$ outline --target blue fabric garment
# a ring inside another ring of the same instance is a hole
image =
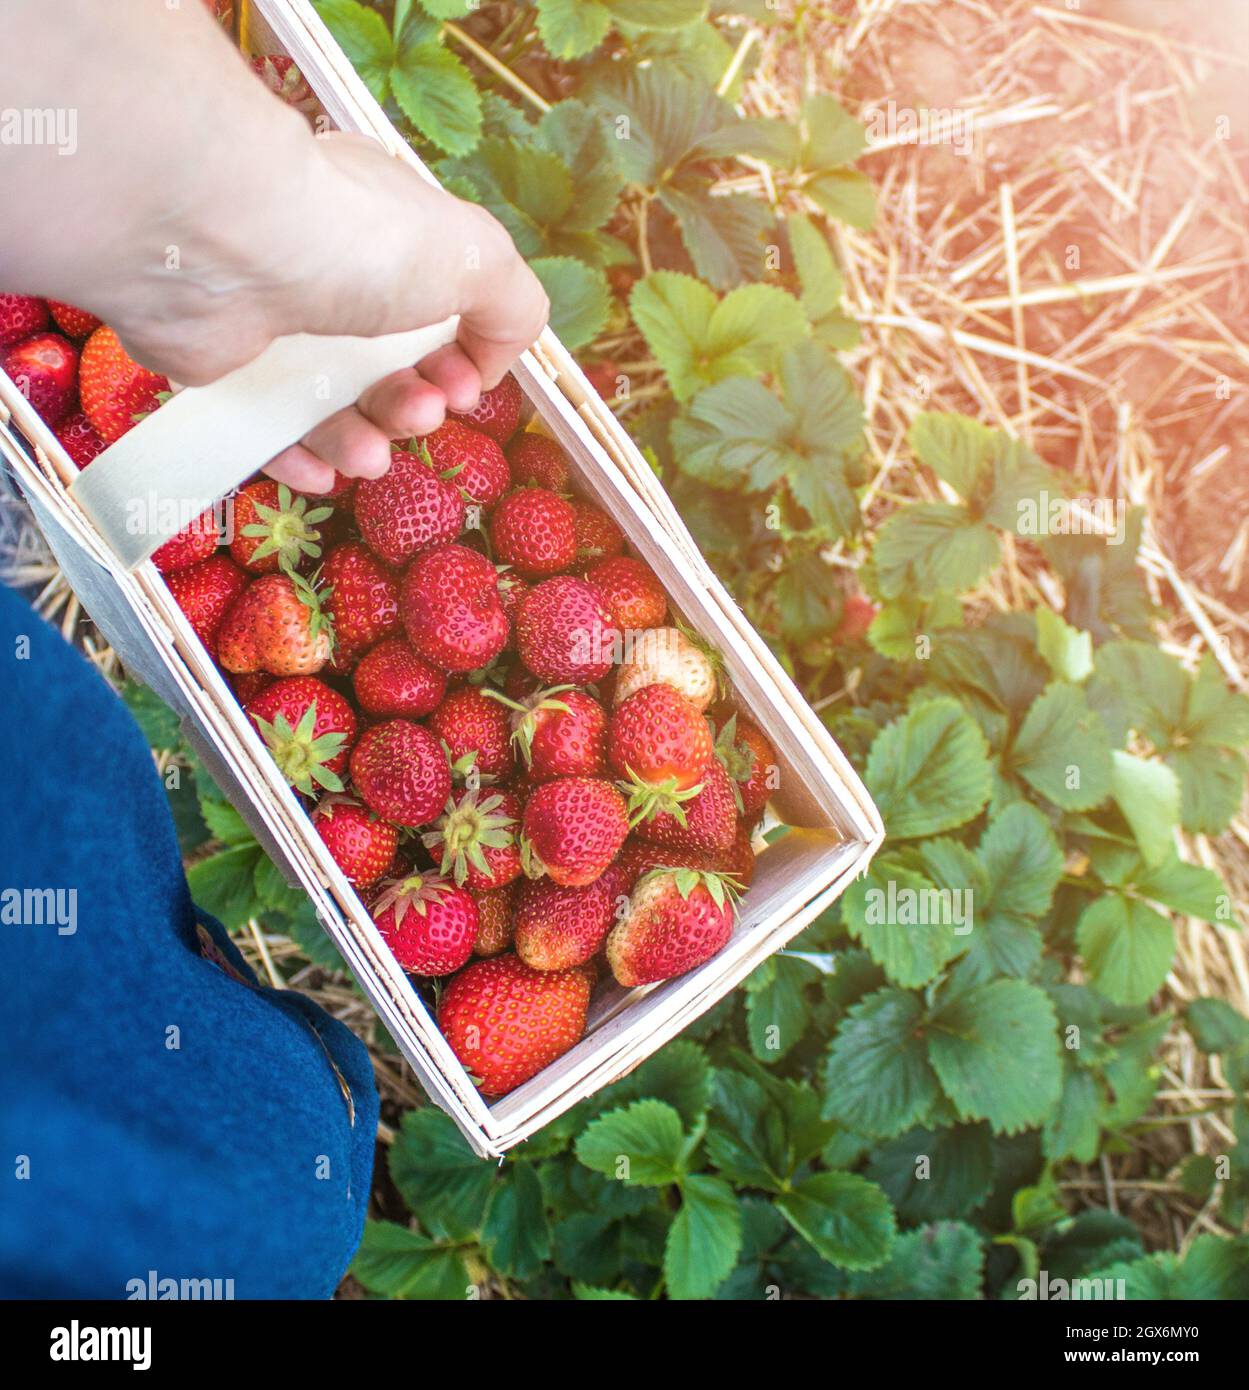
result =
[[[234,1297],[330,1297],[359,1241],[371,1179],[378,1101],[367,1051],[352,1034],[306,998],[260,986],[220,925],[197,912],[189,896],[165,794],[140,729],[101,676],[16,595],[0,587],[0,981],[6,996],[0,1015],[0,1296],[124,1298],[162,1279],[232,1279]],[[14,897],[11,890],[61,890],[59,898]]]

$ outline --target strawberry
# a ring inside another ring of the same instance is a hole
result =
[[[216,551],[220,537],[220,527],[215,509],[210,507],[160,546],[150,557],[159,572],[167,575],[206,559]]]
[[[779,768],[775,749],[759,728],[749,720],[734,713],[720,727],[716,742],[716,754],[734,781],[740,816],[749,821],[757,819],[779,782]]]
[[[610,932],[606,945],[607,960],[618,983],[627,987],[652,983],[686,973],[714,956],[731,938],[735,917],[732,882],[719,874],[691,869],[656,870],[644,876],[633,889],[627,914]]]
[[[91,334],[83,348],[80,367],[79,386],[83,410],[99,435],[108,443],[115,442],[145,415],[156,409],[169,394],[169,382],[165,376],[148,370],[129,357],[113,330],[105,324]]]
[[[527,965],[543,971],[567,969],[588,962],[597,952],[617,920],[618,898],[626,895],[623,875],[610,869],[585,886],[562,886],[547,878],[523,882],[517,892],[514,911],[514,936],[516,952]]]
[[[84,413],[79,411],[65,417],[55,428],[54,432],[75,465],[80,469],[84,468],[106,448],[107,444],[97,433]]]
[[[47,305],[55,323],[67,337],[78,339],[84,339],[101,326],[101,319],[75,306],[49,299]]]
[[[628,820],[624,799],[608,780],[573,776],[544,783],[532,790],[523,813],[521,855],[527,875],[535,878],[544,872],[561,885],[578,886],[593,882],[612,862],[628,834]]]
[[[473,948],[473,954],[480,957],[496,956],[511,946],[513,938],[513,905],[517,884],[513,883],[500,888],[474,894],[479,916],[478,929]]]
[[[49,321],[48,306],[41,298],[16,294],[0,293],[0,349],[5,349],[47,328]]]
[[[444,545],[418,556],[404,575],[400,595],[400,613],[408,638],[421,657],[441,669],[461,673],[487,666],[506,646],[510,628],[499,597],[495,567],[482,555],[461,545]]]
[[[443,743],[455,771],[466,774],[471,764],[480,779],[493,781],[506,779],[514,769],[514,758],[511,739],[511,720],[508,712],[499,701],[477,686],[466,685],[449,693],[427,720],[427,727]]]
[[[510,473],[500,445],[488,434],[472,428],[454,416],[421,441],[434,468],[442,478],[456,486],[468,503],[491,508],[504,494],[510,485]]]
[[[562,575],[537,585],[523,598],[516,623],[517,647],[522,662],[535,677],[548,683],[589,684],[602,679],[611,670],[620,635],[599,595],[584,580]]]
[[[456,538],[465,526],[465,504],[459,491],[451,482],[439,477],[419,454],[393,449],[390,470],[379,478],[359,480],[355,493],[355,516],[362,538],[381,560],[399,566],[427,547]]]
[[[448,975],[459,969],[471,955],[478,928],[478,908],[471,894],[437,875],[417,873],[402,880],[386,880],[371,906],[372,919],[403,970],[432,978]]]
[[[344,770],[357,732],[357,720],[349,702],[323,682],[311,677],[294,677],[276,680],[246,706],[246,712],[261,735],[285,780],[308,796],[318,787],[337,793],[344,790],[340,775]]]
[[[309,117],[316,117],[321,111],[320,103],[301,73],[288,55],[275,54],[254,56],[251,60],[251,66],[269,89],[287,104]]]
[[[573,504],[575,519],[576,556],[579,563],[590,565],[623,555],[625,542],[624,535],[617,523],[600,508],[580,499],[574,499]]]
[[[217,636],[225,615],[248,587],[250,577],[232,562],[227,554],[221,553],[169,574],[164,580],[175,601],[182,610],[195,633],[214,660],[217,656]]]
[[[585,575],[586,581],[598,592],[617,625],[623,630],[638,630],[659,628],[668,612],[667,595],[652,570],[641,561],[625,555],[618,555],[592,565]]]
[[[854,644],[863,641],[878,612],[877,607],[863,594],[855,592],[847,595],[843,602],[841,620],[832,635],[832,642],[836,645]]]
[[[327,588],[323,605],[333,621],[336,640],[335,670],[348,671],[364,652],[383,639],[395,634],[398,627],[398,583],[394,574],[359,542],[346,542],[336,546],[327,554],[321,574]]]
[[[642,688],[659,682],[673,687],[701,711],[707,708],[716,697],[720,686],[721,659],[711,648],[678,627],[657,627],[632,635],[632,640],[625,645],[615,687],[614,702],[618,705]]]
[[[321,798],[312,814],[312,823],[338,866],[352,885],[359,890],[369,888],[388,871],[396,856],[399,832],[395,826],[378,818],[360,803],[342,795],[330,794]]]
[[[74,404],[79,360],[78,350],[60,334],[45,332],[29,337],[10,347],[0,360],[0,366],[47,424],[54,426],[62,420]]]
[[[257,577],[226,613],[217,634],[220,664],[233,673],[264,670],[275,676],[311,675],[323,668],[330,656],[333,640],[332,627],[321,609],[317,593],[303,576],[265,575]]]
[[[264,478],[250,482],[237,491],[233,499],[233,534],[229,550],[237,563],[255,573],[271,573],[299,568],[305,561],[321,555],[320,535],[317,526],[333,516],[333,507],[322,504],[309,507],[308,499],[292,492],[286,485]]]
[[[520,802],[513,793],[491,789],[472,789],[448,799],[444,813],[420,839],[440,867],[441,873],[475,892],[504,887],[521,875],[522,867],[517,837],[521,818]]]
[[[245,706],[253,700],[274,683],[275,678],[266,672],[249,672],[228,676],[228,683],[233,690],[240,705]]]
[[[402,717],[415,719],[430,713],[444,697],[446,689],[446,675],[424,661],[402,637],[392,637],[382,641],[368,651],[355,668],[352,678],[356,697],[362,711],[373,718]]]
[[[491,516],[489,532],[491,545],[498,560],[510,566],[525,579],[541,579],[569,568],[577,558],[576,515],[572,503],[547,489],[533,487],[517,489],[505,496]]]
[[[507,443],[518,428],[524,399],[520,386],[512,375],[506,375],[494,388],[483,392],[474,410],[463,413],[451,413],[448,418],[484,434],[501,446]]]
[[[630,822],[632,826],[661,812],[678,815],[682,803],[691,800],[700,791],[706,771],[715,754],[710,728],[698,710],[671,686],[656,683],[637,692],[615,708],[609,723],[607,758],[629,795]]]
[[[627,892],[645,874],[657,868],[690,868],[702,870],[712,870],[718,866],[708,855],[646,842],[631,835],[622,848],[614,867],[621,873]]]
[[[350,757],[351,778],[359,796],[379,816],[403,826],[416,827],[430,822],[443,808],[451,793],[451,777],[446,755],[436,739],[426,728],[405,719],[394,719],[370,726],[360,737]]]
[[[511,736],[534,783],[570,776],[601,776],[606,772],[605,743],[607,716],[601,705],[590,695],[572,686],[556,686],[535,692],[523,701],[516,701],[499,692],[487,692],[488,696],[511,709]]]
[[[617,365],[612,359],[603,359],[583,366],[584,374],[597,393],[605,400],[609,402],[620,399],[618,378],[621,374]]]
[[[536,971],[510,953],[470,964],[444,991],[438,1010],[438,1024],[453,1051],[484,1096],[500,1097],[528,1080],[575,1045],[584,1034],[593,981],[585,968],[548,972]]]
[[[744,889],[752,882],[755,870],[755,854],[749,825],[744,821],[738,821],[733,841],[729,849],[712,857],[712,867],[721,873],[730,876]]]
[[[535,486],[557,493],[566,493],[571,483],[566,455],[553,439],[537,432],[525,432],[516,437],[507,448],[506,454],[513,484],[518,487]]]
[[[496,566],[498,594],[508,622],[514,624],[518,615],[521,603],[529,590],[529,586],[507,566]]]
[[[737,828],[737,806],[731,779],[718,760],[713,758],[707,763],[698,793],[672,810],[656,809],[653,815],[641,818],[634,824],[634,832],[640,839],[680,850],[711,855],[725,854],[731,849]]]

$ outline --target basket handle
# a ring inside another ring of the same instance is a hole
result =
[[[328,416],[354,403],[365,390],[389,374],[414,364],[455,339],[458,316],[417,330],[369,338],[299,334],[277,339],[255,359],[207,386],[183,389],[101,454],[72,482],[69,491],[126,570],[134,570],[172,534],[170,518],[189,520],[233,491],[280,451],[299,440]]]

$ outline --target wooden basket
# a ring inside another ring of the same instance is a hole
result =
[[[85,607],[132,671],[178,712],[190,743],[290,882],[310,894],[319,918],[432,1099],[451,1115],[478,1153],[499,1156],[577,1102],[630,1070],[697,1018],[833,902],[868,862],[884,835],[880,819],[863,785],[824,728],[706,564],[649,465],[557,339],[548,331],[517,365],[516,375],[537,416],[566,451],[579,489],[618,519],[634,552],[655,569],[682,619],[721,651],[738,699],[776,746],[781,781],[770,810],[791,829],[762,852],[732,940],[715,958],[683,977],[631,991],[614,986],[596,996],[584,1040],[530,1081],[491,1105],[480,1096],[397,963],[146,555],[153,545],[128,530],[126,503],[153,493],[188,514],[227,494],[266,460],[377,378],[422,356],[455,332],[452,323],[378,339],[283,339],[255,362],[210,387],[182,391],[79,474],[53,434],[7,377],[0,373],[0,445],[59,563]],[[370,135],[432,179],[368,92],[307,0],[256,0],[248,10],[247,37],[252,50],[292,56],[335,126]]]

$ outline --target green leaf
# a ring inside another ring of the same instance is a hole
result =
[[[1007,756],[1006,766],[1053,803],[1068,811],[1089,810],[1105,800],[1112,786],[1112,763],[1105,730],[1100,717],[1090,708],[1081,688],[1055,681],[1032,704]]]
[[[862,230],[870,230],[875,223],[876,213],[875,189],[870,179],[858,170],[838,169],[817,175],[804,185],[803,191],[827,215]]]
[[[664,1275],[669,1295],[675,1299],[705,1299],[710,1297],[733,1269],[741,1247],[742,1219],[737,1198],[728,1183],[711,1175],[693,1174],[681,1183],[682,1202],[669,1230],[664,1253]]]
[[[573,1281],[572,1288],[574,1299],[581,1301],[637,1301],[637,1296],[626,1291],[605,1289]]]
[[[594,339],[602,330],[606,323],[611,303],[611,293],[605,272],[568,256],[536,258],[530,262],[530,267],[541,282],[551,301],[550,324],[568,349],[575,349]]]
[[[227,846],[256,846],[255,838],[246,822],[230,803],[208,797],[200,797],[200,812],[213,839]]]
[[[994,1169],[993,1146],[987,1124],[956,1125],[936,1130],[916,1128],[894,1139],[872,1153],[866,1175],[881,1186],[906,1221],[917,1222],[967,1214],[985,1198],[991,1189]]]
[[[505,1275],[522,1280],[531,1278],[539,1272],[551,1252],[550,1233],[541,1186],[532,1164],[517,1162],[508,1166],[502,1181],[494,1184],[482,1227],[481,1239],[492,1268]]]
[[[141,729],[150,747],[160,751],[177,751],[181,745],[181,734],[178,715],[149,687],[132,677],[126,679],[121,689],[122,698]]]
[[[438,1109],[428,1107],[404,1112],[401,1126],[388,1153],[389,1175],[409,1208],[420,1220],[425,1228],[441,1238],[465,1240],[480,1227],[495,1180],[495,1169],[472,1151],[450,1117]]]
[[[680,29],[703,17],[707,10],[707,0],[605,0],[617,22],[649,29],[662,30]]]
[[[384,103],[390,93],[390,71],[395,58],[395,44],[389,29],[379,12],[354,0],[314,0],[314,7],[351,63],[377,100]]]
[[[197,905],[231,929],[242,928],[249,918],[261,916],[263,908],[255,888],[255,869],[264,852],[253,842],[226,849],[194,864],[187,871],[187,881],[191,896]]]
[[[915,503],[895,510],[878,530],[874,556],[881,595],[890,599],[907,591],[929,594],[939,591],[960,592],[972,589],[999,562],[1000,547],[997,535],[962,506],[943,503]]]
[[[1025,802],[1017,802],[992,819],[978,845],[977,855],[984,867],[987,881],[987,900],[982,911],[1039,918],[1048,912],[1063,869],[1062,851],[1049,823],[1039,810]]]
[[[607,1177],[643,1185],[665,1185],[679,1181],[683,1175],[685,1138],[679,1113],[671,1106],[657,1100],[646,1099],[610,1112],[591,1123],[580,1136],[575,1147],[576,1156],[583,1165]]]
[[[941,698],[917,704],[906,714],[889,725],[875,738],[867,761],[866,780],[891,836],[897,840],[939,834],[966,823],[980,813],[989,797],[991,781],[986,741],[974,721],[953,699]]]
[[[1073,628],[1051,609],[1039,608],[1036,612],[1038,649],[1056,679],[1080,685],[1093,671],[1093,651],[1091,634]]]
[[[866,147],[866,134],[863,126],[848,113],[835,98],[827,94],[817,94],[805,100],[801,113],[804,141],[802,160],[804,169],[829,169],[852,162]]]
[[[390,76],[395,97],[404,112],[422,134],[445,152],[453,156],[465,154],[477,146],[482,133],[482,109],[479,93],[471,75],[459,58],[437,42],[425,42],[405,48]]]
[[[974,1300],[981,1297],[985,1255],[981,1238],[971,1226],[958,1221],[939,1221],[923,1228],[902,1234],[895,1243],[886,1264],[874,1271],[851,1275],[848,1289],[858,1297],[876,1300]]]
[[[908,444],[918,460],[951,486],[964,502],[972,499],[991,466],[996,440],[995,433],[972,418],[955,413],[923,412],[915,417],[908,432]]]
[[[1077,943],[1088,970],[1091,983],[1111,1002],[1124,1005],[1137,1005],[1147,1003],[1165,982],[1174,954],[1174,935],[1170,921],[1142,903],[1117,893],[1107,893],[1090,904],[1081,915],[1076,928]]]
[[[771,368],[782,348],[799,340],[808,330],[798,301],[776,286],[754,285],[740,287],[720,298],[693,276],[671,271],[656,271],[637,282],[630,295],[630,307],[634,320],[669,379],[669,384],[678,402],[687,400],[702,387],[735,375],[751,376]]]
[[[470,1282],[462,1260],[455,1250],[440,1246],[426,1237],[390,1222],[366,1221],[362,1242],[351,1265],[351,1273],[371,1292],[390,1299],[445,1300],[464,1300],[468,1294]]]
[[[776,1205],[789,1223],[824,1259],[843,1269],[868,1270],[885,1263],[897,1230],[892,1206],[880,1188],[858,1175],[844,1172],[819,1172],[803,1180],[776,1198]]]
[[[716,194],[710,180],[687,181],[684,186],[666,185],[657,194],[658,201],[677,221],[683,243],[697,274],[718,289],[726,289],[760,277],[763,270],[764,240],[774,221],[766,204],[747,194]]]
[[[1170,751],[1164,759],[1179,777],[1181,791],[1181,817],[1184,828],[1192,833],[1219,834],[1226,830],[1239,807],[1244,787],[1245,763],[1239,752],[1212,746],[1196,744]]]
[[[1229,1055],[1249,1051],[1249,1020],[1224,1000],[1216,998],[1197,998],[1190,1003],[1185,1012],[1185,1021],[1198,1047],[1203,1053]]]
[[[533,139],[542,149],[559,158],[571,179],[573,194],[571,204],[558,220],[562,229],[585,232],[597,230],[614,214],[622,185],[622,176],[616,160],[616,142],[608,140],[600,115],[588,105],[574,99],[565,99],[549,109],[534,128]],[[548,213],[536,219],[550,226],[556,221]]]
[[[928,1031],[930,1060],[942,1086],[963,1119],[986,1119],[997,1132],[1012,1133],[1041,1123],[1060,1096],[1061,1071],[1055,1031],[1056,1021],[1052,1002],[1039,988],[1020,980],[996,980],[952,996],[931,1018]]]
[[[1224,884],[1215,872],[1202,866],[1181,862],[1172,849],[1170,856],[1159,864],[1130,875],[1129,882],[1134,893],[1151,901],[1159,903],[1176,912],[1218,924],[1232,923],[1231,899]]]
[[[1095,1161],[1100,1147],[1103,1098],[1101,1083],[1091,1070],[1079,1067],[1067,1067],[1058,1106],[1046,1122],[1043,1132],[1043,1146],[1047,1159],[1054,1160],[1068,1158],[1087,1164]]]
[[[929,1064],[926,1044],[920,1030],[923,1017],[923,1004],[914,994],[895,988],[884,988],[866,997],[848,1011],[829,1050],[824,1073],[825,1114],[858,1131],[885,1138],[907,1129],[923,1118],[939,1094],[936,1078]]]
[[[1157,865],[1174,853],[1175,835],[1180,820],[1180,787],[1177,775],[1161,761],[1139,757],[1121,750],[1112,752],[1112,795],[1131,828],[1146,864]]]
[[[762,1062],[771,1063],[781,1060],[801,1039],[810,1020],[805,992],[813,977],[812,969],[803,962],[777,955],[765,962],[745,981],[747,1028],[752,1053]]]
[[[843,915],[849,934],[862,943],[893,983],[906,987],[916,987],[930,982],[954,954],[958,943],[947,899],[927,876],[886,854],[875,858],[866,875],[849,885],[843,899]],[[955,847],[964,853],[975,869],[975,859],[961,846]]]
[[[595,0],[537,0],[537,29],[543,44],[552,57],[563,59],[579,58],[597,48],[611,29],[612,17],[606,5]]]
[[[1155,1254],[1132,1262],[1115,1264],[1099,1270],[1097,1276],[1104,1280],[1124,1280],[1126,1298],[1130,1300],[1220,1300],[1243,1301],[1249,1297],[1249,1242],[1244,1238],[1230,1239],[1210,1234],[1202,1234],[1196,1237],[1183,1258],[1170,1253]]]

